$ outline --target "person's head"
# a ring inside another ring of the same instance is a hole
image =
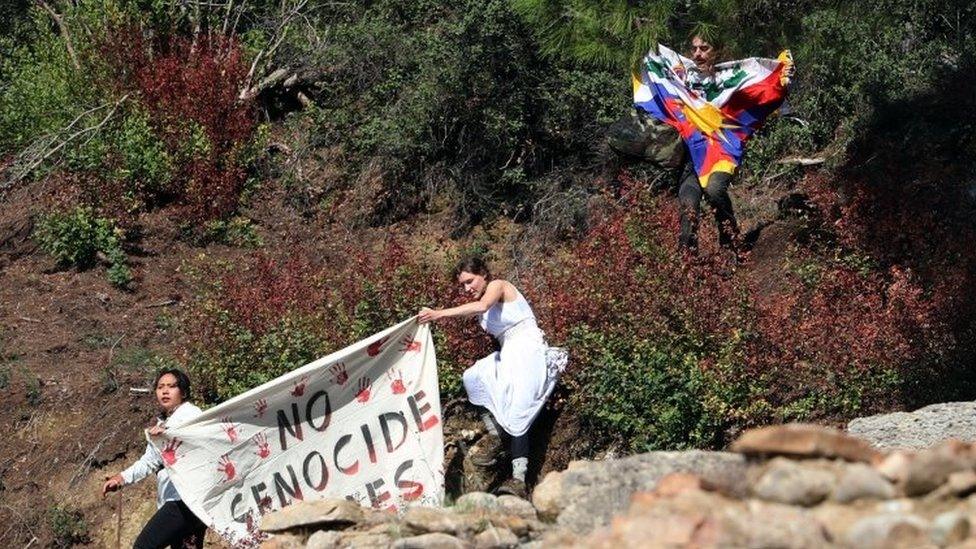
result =
[[[695,34],[691,40],[691,58],[695,63],[698,68],[706,72],[712,72],[718,58],[719,50],[719,46],[715,43],[705,38],[699,34]]]
[[[189,377],[182,371],[175,368],[162,370],[158,373],[154,384],[157,401],[166,416],[170,415],[180,404],[191,399],[191,387]]]
[[[484,260],[479,256],[467,256],[459,261],[455,268],[453,273],[455,278],[462,286],[465,292],[476,298],[480,298],[491,279],[491,274]]]

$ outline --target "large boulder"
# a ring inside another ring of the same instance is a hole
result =
[[[317,527],[327,529],[344,529],[365,520],[365,514],[362,508],[356,503],[343,499],[323,499],[289,506],[266,515],[262,516],[260,528],[266,532],[280,532],[296,528],[308,528]]]
[[[724,493],[737,496],[745,493],[747,465],[744,457],[734,453],[703,451],[682,452],[653,452],[610,461],[576,463],[568,470],[547,476],[534,492],[533,500],[541,515],[551,517],[558,513],[557,524],[562,528],[580,534],[608,524],[612,516],[627,509],[633,492],[653,490],[661,478],[672,473],[692,473]]]
[[[751,429],[742,434],[731,446],[731,450],[748,455],[759,456],[775,456],[779,455],[802,458],[822,457],[827,458],[838,458],[850,461],[871,463],[880,458],[880,453],[869,443],[830,427],[808,424],[785,424]]]
[[[881,449],[924,449],[944,440],[953,438],[964,441],[976,441],[976,402],[955,402],[934,404],[912,412],[900,412],[876,415],[852,420],[847,427],[849,433],[866,440]]]

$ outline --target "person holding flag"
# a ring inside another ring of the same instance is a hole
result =
[[[691,251],[697,250],[697,232],[703,196],[715,211],[721,245],[738,254],[736,243],[738,228],[728,191],[734,172],[741,162],[745,143],[784,102],[795,69],[789,50],[783,51],[777,59],[753,58],[716,64],[723,47],[716,37],[697,32],[691,39],[691,58],[685,57],[662,45],[646,55],[633,79],[634,107],[677,129],[687,149],[687,160],[681,172],[678,195],[681,227],[680,244]]]

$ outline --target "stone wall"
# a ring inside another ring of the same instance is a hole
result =
[[[899,547],[976,547],[976,532],[970,527],[976,519],[976,446],[950,439],[923,450],[882,451],[865,441],[833,429],[808,425],[786,425],[748,431],[726,452],[655,452],[602,462],[574,462],[567,470],[548,474],[533,492],[531,502],[511,496],[498,497],[481,492],[467,494],[445,509],[413,508],[402,515],[365,509],[343,500],[301,503],[263,517],[261,528],[276,535],[264,545],[269,548],[400,547],[432,548],[440,547],[500,548],[511,547],[811,547],[866,548]]]

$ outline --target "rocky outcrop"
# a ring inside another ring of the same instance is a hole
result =
[[[558,525],[573,532],[586,532],[608,523],[613,515],[625,510],[633,493],[654,488],[660,479],[671,473],[692,473],[729,493],[742,493],[745,489],[746,460],[742,455],[723,452],[690,451],[686,452],[652,452],[604,462],[574,462],[566,471],[548,475],[536,488],[532,496],[533,502],[544,518],[555,519]]]
[[[935,404],[911,412],[900,412],[871,416],[852,420],[847,427],[848,433],[863,439],[881,450],[904,449],[922,449],[947,439],[956,439],[966,441],[976,441],[976,402],[956,402]]]
[[[535,489],[531,502],[511,496],[496,496],[481,492],[465,494],[447,509],[412,508],[399,516],[389,512],[353,508],[346,500],[300,504],[264,517],[262,523],[277,532],[265,547],[287,548],[308,547],[498,548],[521,547],[584,548],[649,547],[768,547],[808,548],[976,547],[976,445],[950,439],[923,451],[879,452],[865,442],[831,428],[791,425],[746,432],[735,446],[748,454],[716,452],[654,452],[613,461],[575,462],[566,470],[549,474]]]

